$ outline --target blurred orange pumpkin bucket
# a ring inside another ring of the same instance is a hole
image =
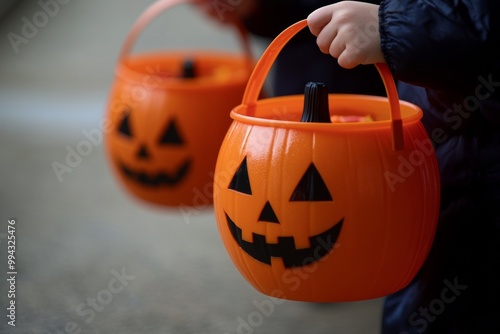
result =
[[[241,104],[231,111],[233,122],[221,146],[215,171],[214,206],[218,228],[226,250],[243,277],[260,292],[277,298],[314,302],[337,302],[363,300],[385,296],[406,286],[416,274],[429,252],[436,228],[439,205],[440,180],[433,146],[421,122],[422,112],[418,106],[399,100],[392,76],[385,63],[376,65],[385,84],[388,97],[357,95],[329,94],[316,83],[307,84],[306,94],[271,98],[258,100],[260,90],[273,62],[286,43],[307,24],[305,20],[296,23],[284,31],[271,43],[258,62],[250,78]],[[337,122],[339,118],[345,120],[356,118],[358,122]],[[317,111],[327,112],[318,118]]]
[[[114,173],[126,190],[136,198],[156,205],[193,207],[213,205],[213,174],[219,148],[231,122],[229,111],[240,102],[254,63],[251,58],[249,43],[246,32],[237,27],[245,51],[241,54],[203,50],[179,50],[154,52],[130,55],[132,48],[140,34],[155,17],[175,5],[191,2],[178,0],[160,0],[153,4],[139,17],[126,38],[120,54],[106,112],[109,131],[105,132],[106,153]]]

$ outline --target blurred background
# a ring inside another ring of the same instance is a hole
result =
[[[5,278],[7,270],[7,223],[10,218],[16,220],[16,327],[7,325],[8,283],[2,278],[0,285],[0,333],[170,333],[175,334],[294,333],[379,334],[382,301],[378,299],[351,303],[315,304],[287,301],[272,302],[273,307],[266,315],[259,311],[259,305],[269,305],[270,298],[255,291],[240,275],[230,260],[219,238],[212,208],[200,211],[186,219],[178,210],[151,206],[132,198],[112,175],[101,143],[93,146],[91,152],[75,168],[58,178],[52,167],[53,162],[65,163],[67,147],[74,148],[85,138],[84,133],[98,128],[104,117],[109,90],[114,78],[114,69],[120,47],[136,19],[154,1],[120,0],[1,1],[0,8],[0,231],[0,275]],[[202,16],[187,5],[180,5],[168,11],[154,21],[140,37],[134,52],[185,47],[240,51],[239,41],[234,32]],[[261,40],[251,39],[253,52],[257,58],[265,47]],[[41,4],[56,3],[58,7],[48,14]],[[38,23],[34,30],[28,26],[33,21]]]

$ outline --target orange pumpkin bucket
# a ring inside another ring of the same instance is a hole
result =
[[[117,66],[107,108],[107,118],[110,130],[105,133],[106,150],[109,162],[115,174],[130,194],[139,199],[155,204],[167,206],[202,206],[211,205],[213,200],[213,175],[218,151],[231,122],[229,111],[240,102],[253,66],[247,35],[243,29],[238,29],[244,49],[244,54],[197,50],[179,50],[131,55],[131,49],[141,32],[156,16],[175,5],[187,2],[178,0],[160,0],[149,7],[134,24],[123,45]]]
[[[386,87],[388,98],[362,95],[325,94],[325,101],[311,96],[295,95],[257,100],[265,78],[279,52],[291,37],[306,26],[305,19],[286,29],[271,43],[258,62],[250,78],[241,104],[230,111],[233,122],[221,146],[215,171],[214,206],[219,232],[226,249],[235,265],[247,281],[262,293],[282,299],[315,302],[340,302],[377,298],[394,292],[406,286],[415,275],[425,260],[433,240],[438,216],[440,184],[436,158],[430,139],[421,123],[422,111],[415,105],[399,100],[393,79],[385,64],[376,64]],[[323,108],[327,103],[326,118],[302,114],[305,108]],[[359,122],[331,122],[338,117],[372,120]],[[318,85],[309,85],[309,93],[318,89]]]

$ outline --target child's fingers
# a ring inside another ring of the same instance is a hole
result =
[[[347,69],[351,69],[355,67],[360,64],[358,55],[352,48],[346,47],[337,58],[338,64],[342,67]]]
[[[332,56],[338,60],[339,65],[345,68],[353,68],[360,64],[369,64],[385,61],[380,46],[380,37],[377,30],[374,34],[370,29],[370,35],[366,32],[369,26],[378,25],[378,12],[379,6],[355,1],[340,1],[335,4],[319,8],[308,16],[308,25],[311,33],[317,37],[316,40],[318,46],[321,51]]]
[[[318,35],[316,41],[317,44],[319,48],[323,53],[330,54],[335,57],[331,52],[332,52],[332,46],[335,42],[338,36],[337,35],[337,30],[336,26],[331,23],[333,22],[331,22],[324,27]],[[340,51],[337,55],[337,57],[340,53]],[[338,51],[337,48],[336,51]]]
[[[313,35],[318,36],[323,29],[331,20],[332,16],[331,12],[332,12],[331,8],[333,5],[322,7],[314,11],[308,15],[307,20],[308,26],[310,30]]]
[[[332,40],[329,46],[329,53],[335,58],[339,58],[339,57],[344,51],[349,41],[347,39],[346,41],[346,36],[341,31],[337,31],[337,35],[336,35],[335,39]]]

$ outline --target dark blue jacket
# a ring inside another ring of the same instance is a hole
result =
[[[399,88],[400,98],[421,106],[424,112],[423,122],[435,146],[439,163],[442,186],[440,218],[433,247],[423,267],[415,279],[407,288],[387,298],[384,307],[383,334],[415,333],[440,334],[500,333],[500,276],[497,272],[500,265],[500,0],[386,0],[381,2],[379,13],[382,51],[393,74],[400,82]]]

